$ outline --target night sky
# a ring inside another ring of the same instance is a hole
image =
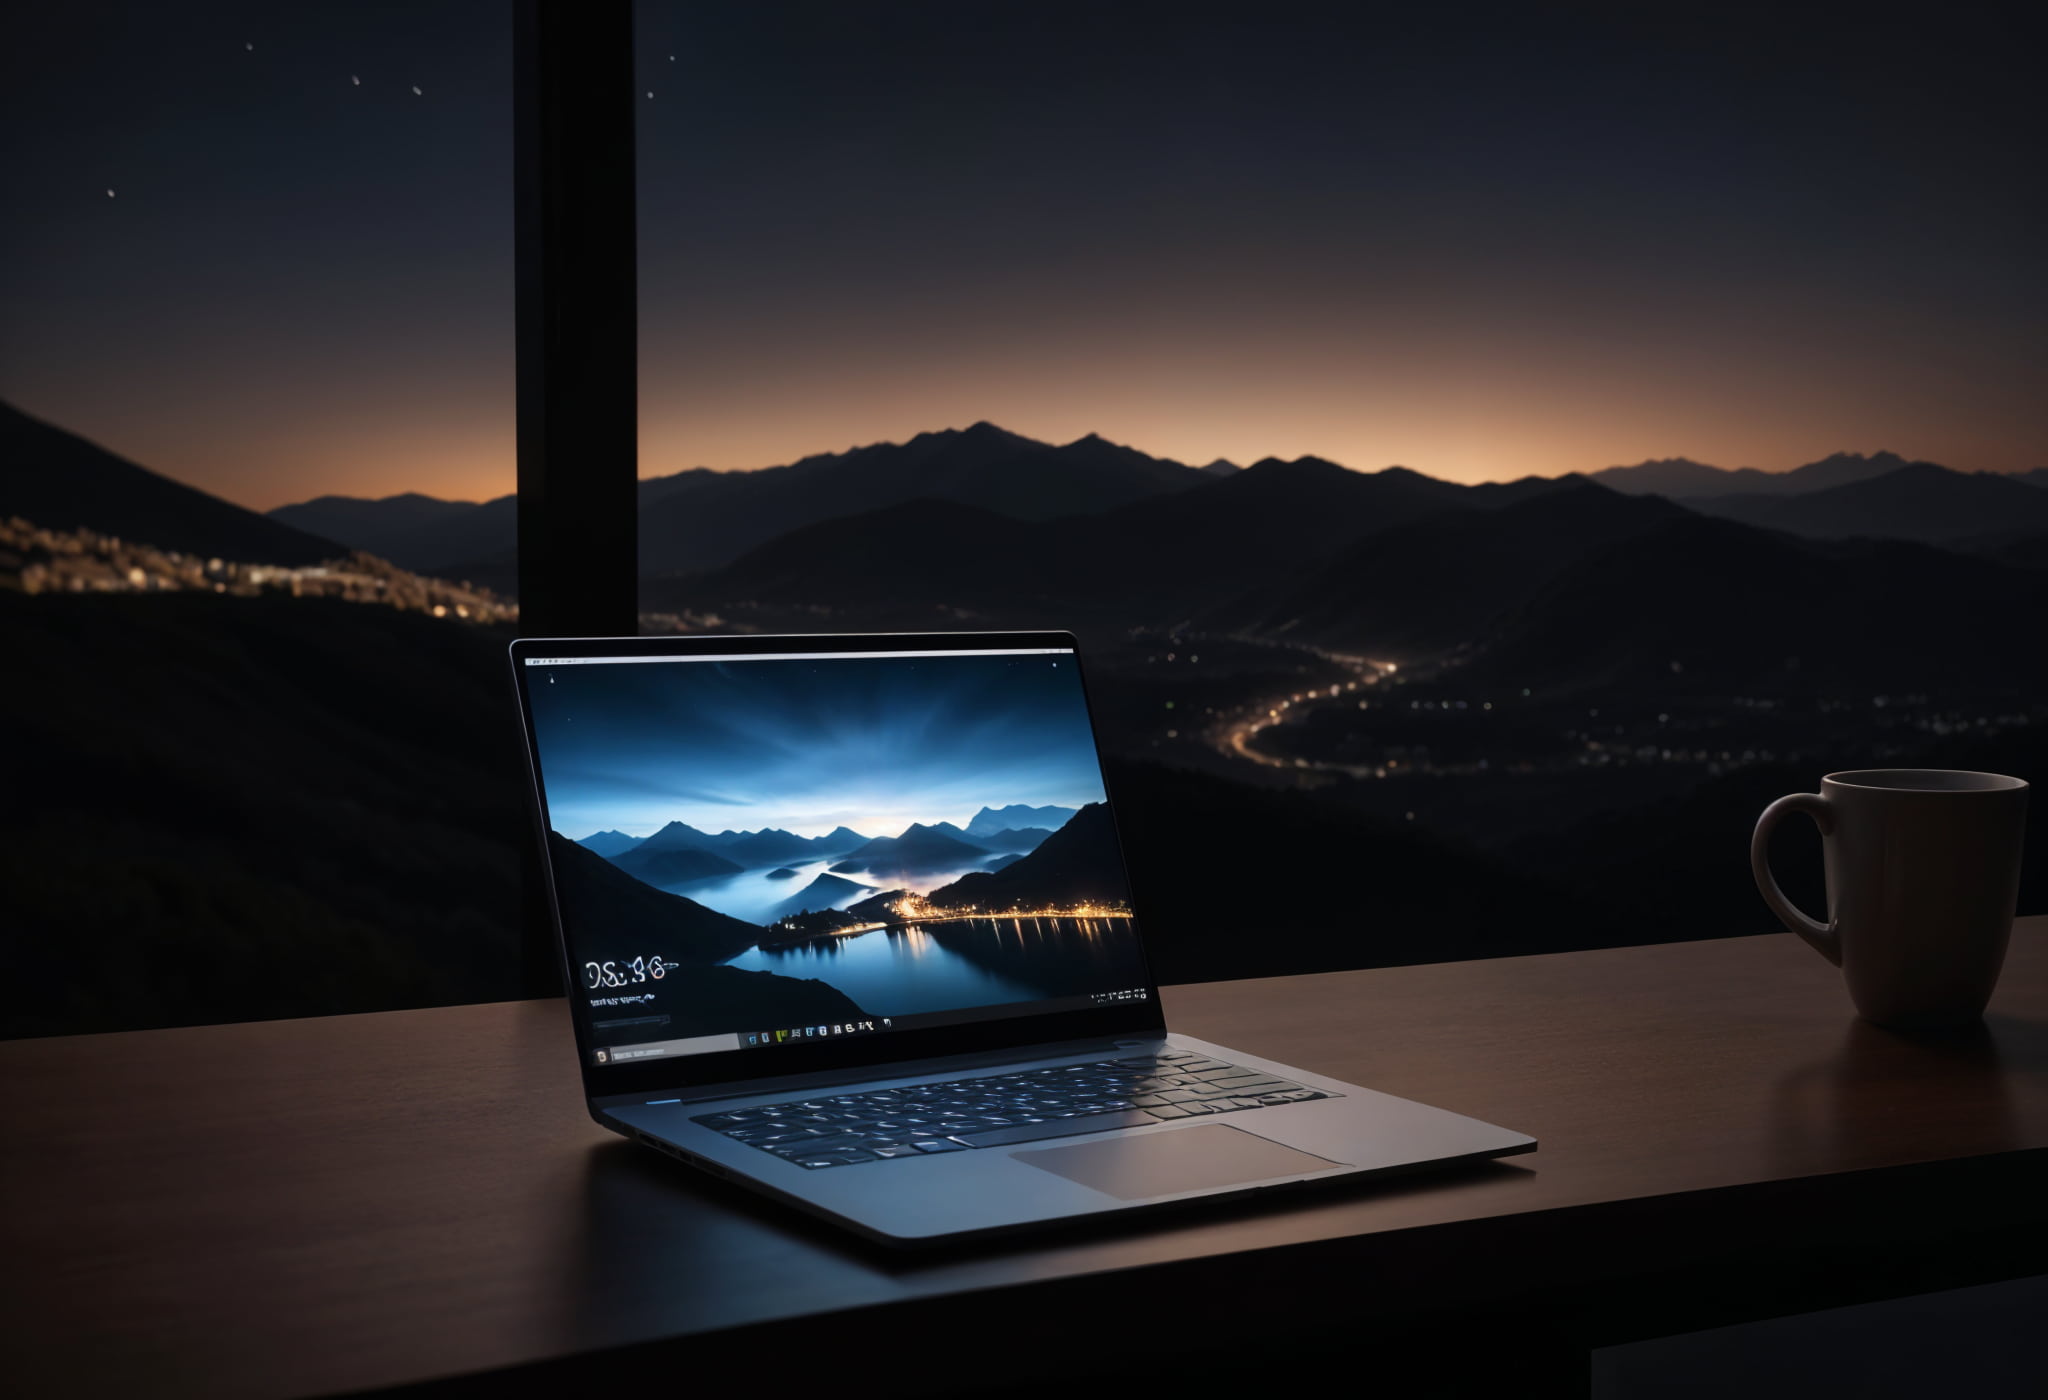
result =
[[[845,825],[870,837],[899,835],[911,822],[967,824],[981,807],[1018,803],[1074,807],[1103,800],[1104,790],[1077,670],[1071,657],[955,655],[928,659],[710,662],[530,667],[528,681],[551,826],[574,839],[609,828],[644,837],[674,819],[708,832],[778,828],[811,838]]]
[[[2040,42],[2004,9],[1467,8],[727,2],[640,6],[643,473],[757,466],[982,419],[1057,442],[1091,432],[1193,462],[1315,452],[1366,469],[1396,463],[1463,480],[1580,470],[1671,454],[1780,469],[1836,451],[1890,449],[1968,469],[2048,466]],[[9,209],[0,233],[0,396],[174,475],[259,509],[325,492],[496,495],[513,484],[509,7],[494,3],[84,4],[16,9],[0,49],[0,149]]]

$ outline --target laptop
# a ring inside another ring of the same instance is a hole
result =
[[[929,1245],[1147,1209],[1532,1151],[1532,1137],[1174,1031],[1165,1023],[1104,780],[1075,637],[1038,633],[521,639],[510,647],[587,1105],[598,1124],[694,1166],[893,1246]]]

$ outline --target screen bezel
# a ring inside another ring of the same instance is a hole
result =
[[[992,1051],[1027,1045],[1162,1031],[1164,1024],[1142,918],[1132,918],[1147,995],[1143,1000],[1075,1011],[1041,1013],[815,1043],[801,1042],[674,1057],[636,1064],[594,1065],[585,1011],[573,1003],[577,982],[548,849],[545,788],[527,689],[527,658],[671,655],[769,655],[785,652],[865,652],[1052,648],[1073,650],[1110,819],[1128,886],[1130,879],[1100,746],[1077,639],[1066,631],[949,633],[722,635],[609,638],[519,638],[508,649],[528,768],[527,800],[571,1018],[586,1097],[597,1099],[811,1073],[851,1070],[908,1060]]]

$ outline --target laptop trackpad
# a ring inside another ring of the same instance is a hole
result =
[[[1240,1185],[1278,1178],[1294,1178],[1342,1165],[1223,1124],[1208,1124],[1161,1132],[1131,1134],[1068,1146],[1011,1152],[1014,1159],[1121,1199],[1131,1200]]]

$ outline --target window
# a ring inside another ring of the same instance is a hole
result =
[[[1400,14],[1357,7],[646,3],[637,10],[642,626],[653,631],[1071,627],[1083,637],[1140,905],[1170,981],[1770,931],[1742,855],[1761,806],[1837,767],[1912,764],[2040,773],[2048,716],[2027,618],[2045,614],[2040,203],[2010,177],[2040,160],[2016,51],[1979,29],[1729,17]],[[1817,906],[1818,861],[1781,862]]]
[[[8,890],[0,1035],[86,1031],[504,998],[521,992],[519,859],[529,839],[504,701],[503,646],[514,630],[510,21],[500,5],[441,2],[413,7],[92,4],[42,9],[12,25],[4,121],[11,215],[0,228],[0,484],[0,632],[10,659],[5,702],[10,740],[0,877]]]
[[[1194,5],[646,3],[637,8],[641,625],[655,631],[1068,627],[1081,635],[1138,897],[1169,981],[1768,931],[1739,853],[1764,801],[1838,767],[1880,763],[2042,773],[2048,726],[2031,620],[2047,613],[2040,209],[2026,48],[1982,26],[1613,16],[1502,14],[1493,21]],[[525,991],[518,868],[531,855],[500,671],[515,606],[511,21],[499,6],[444,0],[412,8],[69,5],[22,18],[0,95],[13,217],[0,226],[0,636],[12,658],[2,1035],[483,1000]],[[1820,902],[1811,859],[1785,863],[1794,896]],[[2037,822],[2022,902],[2039,897],[2044,841]]]

